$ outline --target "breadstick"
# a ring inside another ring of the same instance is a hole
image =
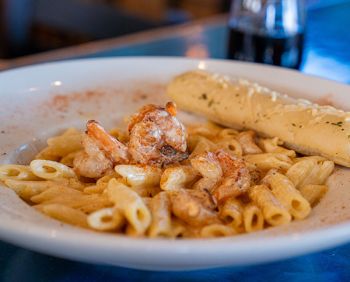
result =
[[[338,164],[350,167],[350,113],[327,106],[320,106],[305,100],[297,99],[283,95],[254,83],[244,80],[234,80],[202,71],[190,71],[175,77],[169,84],[167,88],[167,95],[173,99],[181,109],[202,115],[213,121],[226,126],[241,130],[246,129],[253,129],[259,134],[266,137],[277,137],[284,142],[286,147],[307,155],[320,155],[334,161]]]

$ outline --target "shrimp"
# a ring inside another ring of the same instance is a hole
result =
[[[247,192],[250,186],[251,179],[250,175],[249,170],[244,161],[231,155],[223,150],[217,150],[216,153],[217,158],[223,171],[223,179],[219,183],[213,190],[213,195],[218,202],[225,200],[230,197],[235,197]]]
[[[87,131],[83,138],[82,144],[84,149],[84,151],[80,153],[74,158],[73,165],[76,172],[83,176],[91,178],[97,178],[101,177],[113,169],[114,165],[118,163],[126,163],[130,160],[126,146],[110,135],[94,120],[87,121]]]
[[[86,126],[87,128],[86,134],[91,138],[96,141],[101,150],[105,152],[106,156],[111,159],[114,163],[127,163],[129,160],[129,155],[127,146],[122,143],[112,136],[105,131],[103,127],[99,125],[95,120],[88,121]]]
[[[130,137],[128,147],[129,152],[133,160],[138,163],[145,164],[150,164],[165,165],[170,163],[182,161],[188,157],[186,138],[186,131],[184,126],[176,117],[176,107],[174,103],[170,102],[167,103],[165,108],[154,105],[147,105],[142,108],[139,113],[133,116],[128,127]]]
[[[82,144],[84,149],[84,151],[79,152],[75,157],[73,161],[73,167],[77,174],[90,178],[99,178],[101,177],[113,169],[113,162],[105,156],[105,155],[100,149],[93,139],[86,135],[84,135],[82,140]]]
[[[208,189],[213,196],[216,202],[220,202],[230,197],[235,197],[247,191],[250,186],[250,182],[251,182],[249,170],[244,161],[241,159],[235,157],[221,149],[214,152],[206,152],[191,159],[191,164],[201,173],[203,177],[201,180],[211,180],[206,182],[209,186],[205,188]],[[203,166],[203,171],[201,171],[201,166]]]
[[[88,121],[86,126],[87,130],[83,140],[83,145],[84,151],[78,154],[73,161],[74,168],[80,175],[92,178],[97,178],[102,176],[117,164],[121,164],[134,163],[152,165],[163,165],[181,161],[188,158],[186,138],[186,132],[184,126],[176,117],[176,107],[174,103],[168,102],[165,108],[153,105],[147,105],[142,108],[139,113],[133,116],[129,124],[128,129],[130,137],[128,143],[124,144],[106,132],[102,126],[97,122],[93,120]]]
[[[204,206],[198,197],[195,197],[188,192],[192,190],[182,189],[178,189],[180,190],[176,190],[168,192],[169,198],[170,196],[171,207],[173,214],[186,223],[195,226],[199,226],[206,225],[212,223],[217,223],[218,220],[216,212]]]

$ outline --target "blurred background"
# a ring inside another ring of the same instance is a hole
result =
[[[4,69],[42,62],[73,58],[102,57],[134,55],[149,55],[226,58],[272,64],[300,69],[301,71],[347,82],[350,76],[350,54],[348,50],[350,39],[348,28],[350,24],[350,0],[131,0],[0,0],[0,69]],[[230,5],[245,7],[254,13],[257,4],[266,6],[266,13],[274,17],[273,34],[269,32],[268,17],[264,18],[265,24],[260,23],[254,17],[248,23],[245,19],[246,10],[232,9],[229,18]],[[296,17],[303,18],[297,7],[307,10],[306,21],[299,20],[297,29],[288,25],[296,21],[290,19]],[[253,33],[248,29],[251,24],[259,26]],[[270,5],[275,5],[275,9],[269,10]],[[122,37],[130,34],[135,34],[130,37]],[[144,33],[136,34],[142,31],[152,31]],[[59,49],[76,45],[68,49]],[[261,35],[261,27],[265,28]],[[288,32],[291,27],[294,32]],[[283,34],[278,34],[281,29]]]
[[[228,12],[231,0],[0,0],[1,23],[0,28],[0,58],[13,58],[45,51],[74,45],[96,40],[110,38],[163,26],[178,24],[219,14]]]

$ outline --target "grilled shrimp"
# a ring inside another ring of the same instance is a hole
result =
[[[103,127],[93,120],[88,121],[86,133],[83,139],[83,145],[84,151],[78,154],[74,160],[74,169],[81,175],[92,178],[102,177],[108,170],[113,168],[115,164],[136,163],[152,165],[161,165],[181,161],[188,157],[187,151],[186,134],[184,126],[176,117],[176,105],[170,102],[164,108],[153,105],[147,105],[142,108],[139,113],[133,116],[128,127],[130,138],[128,144],[124,144],[106,132]]]
[[[73,162],[74,168],[80,175],[91,178],[98,178],[104,175],[113,168],[116,163],[127,163],[129,159],[127,147],[107,133],[96,121],[91,120],[87,122],[87,127],[86,134],[84,135],[82,143],[84,150],[75,157]]]
[[[135,162],[143,164],[156,164],[161,165],[181,161],[188,157],[187,151],[186,134],[185,126],[176,118],[176,107],[174,103],[170,102],[167,103],[165,108],[154,105],[147,105],[142,108],[139,113],[133,116],[128,128],[130,137],[128,147],[130,155]]]
[[[105,131],[103,127],[99,125],[95,120],[91,120],[87,122],[87,129],[86,134],[96,142],[100,148],[112,162],[117,163],[125,163],[129,161],[129,157],[128,150],[127,146],[122,143]]]
[[[242,159],[236,158],[229,154],[223,150],[217,150],[216,153],[217,158],[223,171],[223,180],[217,185],[213,191],[213,195],[216,199],[219,202],[228,198],[229,197],[235,197],[241,194],[246,192],[250,186],[251,180],[249,170],[245,163]]]
[[[97,178],[101,177],[109,171],[113,169],[113,162],[105,156],[105,154],[100,149],[93,139],[86,135],[84,135],[82,140],[82,144],[84,149],[84,151],[78,153],[75,157],[73,161],[74,170],[80,175],[91,178]]]
[[[244,161],[231,155],[223,150],[218,150],[214,152],[206,152],[195,157],[191,160],[191,164],[196,168],[197,168],[204,178],[199,181],[207,179],[212,181],[206,181],[210,184],[208,188],[217,202],[227,199],[229,197],[234,197],[246,192],[250,185],[251,180],[249,170]]]

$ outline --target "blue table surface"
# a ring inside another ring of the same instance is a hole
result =
[[[307,31],[305,41],[303,60],[301,68],[302,72],[323,77],[345,83],[350,83],[350,0],[321,0],[321,2],[327,3],[338,2],[340,3],[321,7],[309,8],[307,15]],[[220,23],[186,30],[183,34],[172,36],[170,35],[163,38],[151,40],[137,44],[127,44],[122,47],[114,48],[85,56],[79,58],[94,57],[133,56],[200,56],[222,59],[226,58],[227,27],[224,23]]]
[[[157,272],[133,270],[117,267],[80,263],[48,256],[17,247],[0,241],[0,281],[12,282],[19,281],[116,281],[241,281],[350,281],[350,244],[341,246],[334,249],[287,260],[258,266],[238,267],[230,267],[218,269],[187,272]],[[308,14],[307,33],[304,54],[305,54],[301,71],[350,84],[350,0],[343,3],[327,7],[310,9]],[[146,42],[127,45],[91,54],[87,57],[125,56],[133,55],[196,56],[206,56],[214,58],[225,58],[227,27],[223,24],[204,25],[200,28],[190,32],[174,36],[170,35],[159,39],[151,39]]]

